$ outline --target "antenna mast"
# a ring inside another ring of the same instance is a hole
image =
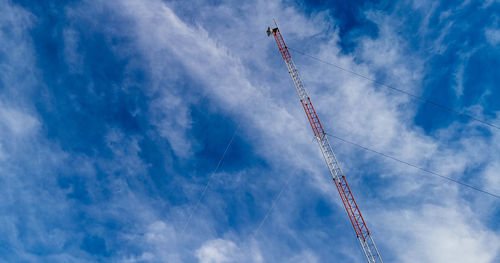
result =
[[[384,263],[376,246],[374,241],[356,202],[349,186],[337,160],[326,134],[316,113],[295,65],[287,47],[275,21],[276,27],[272,29],[268,26],[267,33],[268,36],[273,35],[286,65],[306,114],[324,158],[341,198],[342,202],[362,248],[368,263]]]

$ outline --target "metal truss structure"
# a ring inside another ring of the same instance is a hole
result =
[[[289,51],[280,32],[277,25],[275,28],[268,28],[267,32],[268,36],[273,35],[292,79],[301,103],[305,111],[306,115],[314,133],[315,138],[321,150],[323,156],[331,174],[333,180],[336,186],[348,216],[351,222],[368,263],[382,263],[383,261],[357,204],[343,172],[339,165],[329,141],[301,79],[298,70],[293,61]]]

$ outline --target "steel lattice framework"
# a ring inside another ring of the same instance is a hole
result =
[[[383,262],[378,250],[354,197],[335,155],[324,130],[308,95],[299,74],[298,70],[293,61],[289,51],[279,30],[277,25],[274,29],[268,28],[267,32],[268,36],[273,35],[290,74],[299,97],[313,131],[322,153],[338,191],[348,216],[351,222],[366,258],[369,263]]]

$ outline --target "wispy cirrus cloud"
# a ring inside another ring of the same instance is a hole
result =
[[[463,96],[471,98],[472,67],[486,45],[471,38],[466,46],[454,45],[467,31],[456,33],[453,27],[464,22],[462,14],[476,10],[472,3],[449,6],[428,2],[397,2],[392,9],[376,9],[376,5],[358,7],[364,19],[376,26],[378,31],[343,35],[338,31],[341,24],[328,8],[304,10],[285,2],[219,3],[122,0],[113,2],[83,1],[39,11],[36,4],[18,5],[5,1],[2,25],[15,25],[10,33],[0,38],[4,71],[0,76],[5,87],[0,96],[1,170],[9,198],[0,207],[11,212],[3,217],[6,236],[4,259],[33,261],[222,262],[324,262],[334,257],[348,263],[363,260],[330,179],[312,138],[273,40],[265,36],[265,29],[276,17],[289,45],[384,82],[425,96],[443,80],[460,78]],[[334,141],[336,151],[386,261],[443,262],[453,260],[494,262],[498,254],[496,214],[492,200],[386,160],[382,160]],[[498,134],[475,123],[452,116],[436,120],[425,112],[436,111],[370,83],[293,54],[326,128],[333,133],[451,177],[494,191],[497,187],[494,172],[498,160]],[[240,124],[237,137],[186,232],[181,230],[233,131]],[[482,100],[466,101],[458,106],[492,122],[499,121],[487,113],[497,110],[486,94]],[[289,176],[293,178],[258,234],[254,234],[272,201]],[[442,58],[463,52],[465,47],[475,51],[448,63]],[[476,78],[486,87],[478,93],[496,92],[488,78]],[[347,49],[342,38],[355,39],[357,44]],[[453,69],[450,73],[434,74],[442,65]],[[16,202],[19,209],[8,210]],[[46,18],[48,11],[55,19]]]

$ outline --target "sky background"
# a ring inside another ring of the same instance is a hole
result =
[[[301,1],[204,1],[120,0],[56,1],[0,0],[0,217],[0,262],[193,262],[210,263],[243,262],[363,262],[363,256],[319,150],[274,40],[264,32],[276,19],[289,47],[306,53],[500,126],[500,1],[476,1]],[[500,130],[420,102],[291,51],[326,132],[500,195]],[[333,147],[385,262],[500,262],[500,200],[460,186],[331,138]],[[233,135],[234,139],[217,172],[213,172]],[[210,184],[196,209],[196,204],[209,180]]]

